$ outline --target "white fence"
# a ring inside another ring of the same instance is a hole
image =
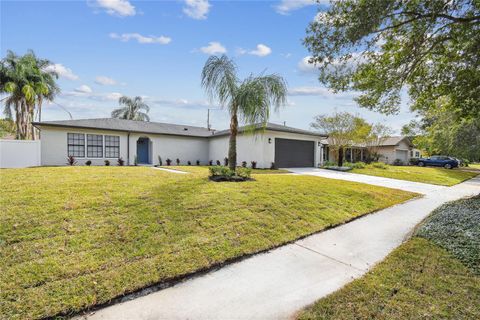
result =
[[[21,140],[0,140],[0,168],[21,168],[26,167],[37,166],[41,165],[41,144],[40,140],[33,141]]]

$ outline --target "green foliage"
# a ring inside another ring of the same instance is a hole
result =
[[[480,195],[472,198],[460,200],[446,204],[435,210],[425,223],[417,230],[417,235],[431,241],[437,245],[447,250],[478,275],[480,275],[480,199]]]
[[[381,169],[387,169],[388,167],[388,165],[382,162],[375,162],[370,165],[374,168]]]
[[[4,101],[4,113],[7,119],[15,119],[16,139],[36,139],[36,132],[31,123],[36,120],[37,117],[40,122],[43,100],[52,101],[60,91],[56,83],[58,75],[54,70],[50,61],[38,58],[33,51],[28,51],[24,56],[19,56],[8,49],[6,57],[0,61],[0,94],[6,94],[7,96]]]
[[[10,135],[14,136],[16,132],[15,124],[13,120],[9,119],[0,119],[0,138]]]
[[[119,97],[119,104],[121,107],[112,111],[111,116],[113,118],[142,121],[150,121],[148,114],[150,107],[143,101],[141,97],[137,96],[132,98],[125,96]]]
[[[448,99],[440,99],[437,104],[437,107],[422,113],[423,119],[419,122],[410,123],[408,127],[414,127],[417,135],[413,141],[419,148],[425,150],[427,154],[433,155],[436,154],[443,154],[466,159],[473,161],[480,161],[480,117],[462,118],[456,113],[451,111],[451,101]]]
[[[209,168],[210,176],[220,176],[231,177],[235,175],[235,171],[234,171],[229,168],[225,166],[210,166]]]
[[[249,179],[251,176],[252,169],[244,167],[237,167],[236,170],[235,174],[240,177],[245,179]]]
[[[371,126],[362,118],[356,115],[351,114],[347,112],[337,112],[332,115],[318,115],[314,118],[314,122],[310,126],[315,129],[320,130],[328,135],[329,147],[339,151],[338,166],[342,166],[343,162],[343,150],[348,147],[354,145],[352,144],[363,142],[371,131]]]
[[[457,110],[464,117],[480,117],[480,68],[478,68],[478,44],[480,40],[480,7],[477,1],[461,0],[451,2],[441,1],[403,1],[399,0],[389,1],[368,0],[362,1],[333,1],[326,11],[322,11],[310,25],[304,42],[312,56],[311,60],[319,69],[321,82],[337,91],[353,90],[363,92],[356,100],[360,106],[388,114],[399,113],[402,90],[406,87],[413,103],[412,110],[425,110],[435,108],[436,101],[441,97],[448,96],[452,101],[452,110]]]
[[[367,165],[363,162],[354,162],[356,163],[352,163],[352,168],[361,169],[365,168],[366,166]]]

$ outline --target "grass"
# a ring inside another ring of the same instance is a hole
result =
[[[395,250],[384,260],[363,277],[354,281],[338,291],[320,300],[299,315],[299,319],[461,319],[480,319],[480,277],[478,273],[479,230],[478,211],[480,204],[480,198],[477,197],[448,204],[436,210],[430,219],[419,228],[416,236]]]
[[[193,166],[162,166],[162,168],[171,169],[188,172],[195,173],[200,173],[204,172],[205,169],[208,169],[208,166],[195,166],[191,165]],[[252,169],[252,174],[280,174],[289,173],[291,172],[285,169]]]
[[[388,166],[384,169],[380,168],[376,168],[371,165],[367,165],[366,168],[360,169],[355,168],[349,172],[384,177],[403,180],[446,186],[451,186],[476,176],[479,173],[457,170],[459,169],[450,169],[426,167],[408,166]]]
[[[193,174],[181,175],[143,167],[73,167],[6,169],[1,171],[0,208],[0,317],[11,319],[31,319],[73,313],[147,286],[219,264],[234,258],[268,249],[368,213],[412,198],[416,194],[374,186],[306,176],[264,174],[255,176],[256,181],[240,183],[216,183],[207,181],[207,169],[191,167]]]

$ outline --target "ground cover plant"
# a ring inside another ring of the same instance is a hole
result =
[[[221,263],[233,258],[271,248],[362,215],[412,198],[416,194],[374,186],[306,176],[264,174],[255,176],[255,180],[241,183],[217,183],[208,181],[208,169],[192,166],[188,167],[192,174],[175,174],[153,168],[109,166],[74,166],[19,169],[6,169],[1,171],[0,208],[0,314],[7,319],[31,319],[73,313],[141,288]]]
[[[363,277],[354,281],[338,291],[320,300],[299,315],[299,319],[447,319],[480,319],[480,295],[479,256],[479,219],[480,197],[473,198],[450,203],[434,211],[430,219],[419,227],[416,236],[396,249],[384,260]]]
[[[406,166],[393,166],[387,165],[380,167],[374,163],[375,164],[366,165],[365,168],[354,168],[350,172],[396,179],[418,182],[447,186],[451,186],[476,176],[478,173],[474,172],[464,171],[457,169],[450,169],[426,167]]]

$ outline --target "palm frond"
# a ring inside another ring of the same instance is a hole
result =
[[[218,100],[221,106],[230,105],[238,86],[237,69],[233,61],[224,55],[220,57],[214,56],[209,57],[202,70],[201,79],[201,84],[211,101]]]

